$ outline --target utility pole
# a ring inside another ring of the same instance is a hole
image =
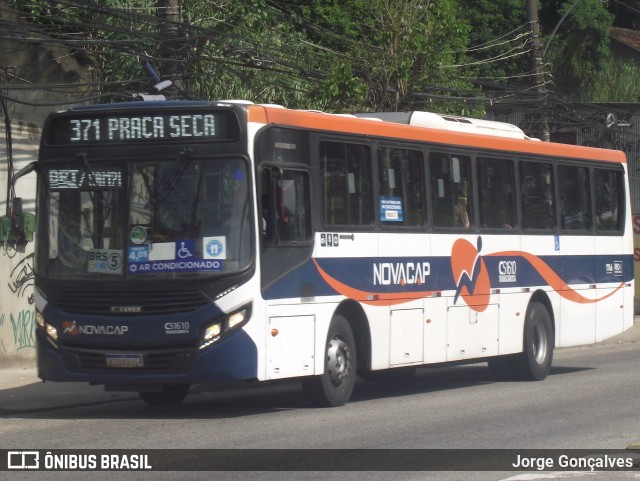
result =
[[[181,56],[185,54],[181,51],[185,44],[181,37],[180,26],[180,13],[179,0],[157,0],[157,8],[158,16],[162,21],[159,30],[161,40],[158,49],[160,60],[159,68],[160,74],[163,78],[169,78],[175,84],[180,86],[180,78],[182,71],[182,60]]]
[[[541,137],[543,141],[550,141],[550,135],[547,116],[546,115],[546,99],[547,93],[545,83],[543,65],[544,67],[544,61],[542,53],[542,47],[540,39],[540,34],[537,0],[527,0],[527,5],[529,21],[531,26],[532,48],[534,75],[536,89],[540,102],[541,114],[537,126],[536,131],[541,133]]]

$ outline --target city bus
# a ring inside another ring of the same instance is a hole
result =
[[[340,406],[350,401],[357,375],[366,380],[410,376],[418,367],[485,362],[496,379],[543,380],[550,372],[554,348],[590,344],[621,333],[633,325],[633,252],[627,165],[623,152],[537,141],[510,124],[419,112],[373,113],[341,115],[239,101],[170,101],[154,100],[78,107],[50,114],[44,125],[38,161],[28,168],[37,171],[37,217],[34,267],[38,376],[45,381],[103,384],[106,390],[136,391],[147,405],[180,405],[193,385],[297,379],[315,405]]]

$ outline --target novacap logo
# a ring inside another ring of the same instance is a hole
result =
[[[79,333],[78,328],[76,324],[76,321],[67,321],[63,322],[63,334],[69,334],[73,336],[77,335]]]
[[[470,308],[477,312],[482,312],[486,309],[489,302],[490,292],[490,282],[487,268],[480,253],[482,249],[482,239],[479,235],[476,246],[464,239],[457,239],[453,245],[451,256],[451,265],[453,277],[456,287],[456,291],[454,299],[454,305],[460,296]]]

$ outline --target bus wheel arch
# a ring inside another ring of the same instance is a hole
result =
[[[363,310],[354,302],[344,301],[333,314],[327,333],[323,356],[324,368],[322,374],[303,378],[303,387],[306,395],[313,404],[320,406],[334,407],[346,404],[351,397],[355,384],[358,366],[361,359],[360,348],[367,349],[365,339],[370,338]]]
[[[344,405],[348,402],[352,394],[355,384],[357,364],[357,350],[353,333],[349,323],[343,316],[337,314],[331,319],[323,350],[320,354],[323,360],[323,370],[322,374],[306,377],[302,380],[304,392],[313,405],[326,407],[335,407]]]
[[[371,363],[371,337],[368,319],[362,307],[358,302],[349,299],[342,302],[337,308],[333,315],[339,315],[345,318],[349,324],[353,333],[356,342],[357,362],[357,370],[370,369]]]
[[[539,290],[532,294],[527,307],[523,324],[522,337],[522,351],[518,354],[501,356],[490,359],[488,363],[492,377],[497,380],[541,380],[545,379],[550,370],[555,345],[556,331],[554,312],[549,298],[546,292]]]
[[[537,302],[543,305],[546,309],[550,317],[551,325],[553,332],[555,342],[556,336],[556,324],[555,320],[554,311],[551,301],[548,295],[545,291],[541,290],[536,290],[532,295],[529,301],[528,308],[533,302]]]

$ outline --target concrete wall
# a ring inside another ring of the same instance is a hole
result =
[[[17,248],[13,244],[0,242],[0,367],[17,366],[29,366],[35,364],[35,313],[33,293],[33,263],[34,243],[30,242],[23,248]],[[41,130],[38,126],[25,122],[11,121],[12,153],[14,172],[18,171],[30,162],[36,160]],[[35,212],[36,174],[32,173],[20,179],[15,188],[16,196],[23,198],[23,212]],[[4,216],[7,212],[8,186],[8,152],[6,142],[0,142],[0,215]],[[0,131],[4,141],[7,126],[0,120]]]
[[[14,172],[19,171],[26,164],[36,159],[42,123],[49,113],[73,104],[81,103],[81,99],[95,94],[89,86],[83,88],[82,84],[93,80],[87,58],[76,52],[69,51],[14,10],[8,0],[0,0],[0,18],[5,36],[0,43],[0,87],[5,96],[7,112],[10,119],[13,154]],[[14,245],[0,243],[0,367],[11,365],[33,365],[35,360],[34,337],[33,272],[33,241],[17,251]],[[5,139],[6,125],[0,120],[0,217],[7,214],[9,160]],[[16,195],[23,198],[23,212],[35,213],[35,197],[36,179],[34,173],[20,179],[16,187]],[[40,86],[48,84],[55,85],[69,84],[70,88],[45,88]],[[0,108],[0,119],[6,114]]]
[[[71,103],[78,103],[81,98],[94,96],[96,92],[81,84],[93,81],[91,71],[88,67],[88,59],[77,52],[72,52],[62,46],[54,39],[48,37],[46,32],[24,18],[13,9],[8,0],[0,0],[0,23],[3,29],[3,37],[0,43],[0,85],[8,99],[7,106],[8,115],[13,120],[20,120],[40,124],[50,112],[63,108]],[[44,87],[46,84],[63,86],[58,88]],[[69,89],[63,87],[69,85]]]

